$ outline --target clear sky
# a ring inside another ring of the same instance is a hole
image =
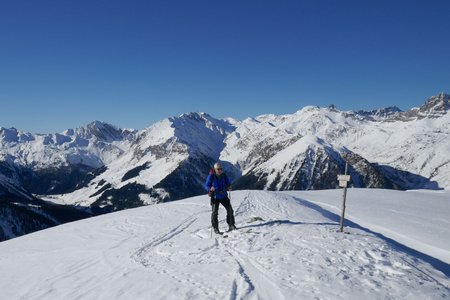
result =
[[[444,0],[372,0],[297,0],[293,1],[273,0],[205,1],[187,0],[135,1],[89,0],[19,1],[0,1],[0,126],[42,133],[58,132],[97,120],[105,121],[121,127],[141,129],[167,117],[193,111],[204,111],[216,117],[230,116],[241,119],[266,113],[292,113],[306,105],[326,106],[332,104],[343,110],[373,109],[393,105],[405,110],[421,104],[429,97],[442,91],[450,93],[450,0]]]

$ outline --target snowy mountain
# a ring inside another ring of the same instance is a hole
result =
[[[397,118],[404,121],[415,119],[428,118],[438,118],[446,115],[450,108],[450,95],[441,92],[440,94],[429,98],[420,108],[413,108],[410,110],[399,115]]]
[[[173,202],[122,211],[59,226],[0,243],[0,288],[3,299],[263,299],[446,299],[450,297],[450,229],[447,225],[449,191],[424,192],[420,191],[406,192],[370,189],[348,189],[348,220],[345,227],[346,234],[338,232],[339,219],[334,207],[340,206],[341,194],[340,190],[283,192],[249,191],[232,192],[232,200],[239,230],[226,237],[210,236],[210,208],[206,195]],[[224,213],[220,211],[220,227],[225,228]]]
[[[133,139],[135,131],[119,129],[109,124],[96,121],[83,127],[67,130],[62,133],[48,134],[33,134],[20,131],[14,128],[9,129],[0,127],[0,144],[2,147],[2,155],[9,154],[14,157],[14,162],[18,165],[39,170],[62,166],[82,164],[93,168],[97,168],[102,166],[106,163],[113,161],[124,152],[126,145],[125,141]]]
[[[354,114],[362,116],[364,118],[370,119],[375,121],[379,121],[392,119],[398,117],[402,112],[402,110],[395,106],[390,106],[392,107],[381,108],[383,109],[378,109],[370,111],[365,111],[359,110],[361,111],[354,112]]]
[[[127,144],[133,135],[134,131],[118,129],[111,125],[97,121],[83,127],[54,134],[33,134],[20,131],[14,128],[0,128],[0,215],[1,219],[0,228],[0,241],[66,222],[88,217],[92,215],[88,210],[65,205],[60,205],[39,199],[33,194],[50,194],[73,191],[82,187],[104,169],[104,164],[113,160],[124,153]]]
[[[0,162],[0,241],[12,238],[57,225],[67,222],[77,220],[92,216],[83,209],[79,209],[69,206],[56,204],[51,202],[47,202],[37,198],[31,194],[20,185],[20,171],[8,161]]]
[[[407,189],[430,188],[450,188],[450,161],[444,153],[450,153],[450,144],[447,137],[450,133],[450,115],[445,105],[450,96],[441,94],[428,100],[419,110],[424,113],[413,118],[398,117],[403,113],[397,113],[390,118],[384,118],[380,121],[371,116],[363,118],[361,114],[340,111],[333,107],[324,108],[308,106],[291,115],[276,116],[267,115],[245,120],[226,141],[227,145],[220,158],[238,166],[243,175],[236,185],[240,187],[264,188],[276,190],[300,188],[304,189],[333,188],[337,187],[336,174],[343,173],[345,162],[349,163],[353,186]],[[447,110],[438,117],[435,107],[443,108]],[[423,117],[427,107],[434,111]]]
[[[109,124],[96,121],[83,127],[54,134],[32,134],[13,129],[0,128],[0,161],[5,167],[0,170],[0,200],[11,203],[11,192],[26,202],[30,196],[53,203],[83,208],[91,215],[145,205],[176,200],[204,193],[203,184],[208,171],[215,161],[221,160],[236,189],[294,190],[329,189],[337,188],[337,175],[344,173],[345,163],[349,163],[349,173],[352,177],[351,186],[356,187],[407,189],[450,189],[449,137],[450,132],[449,95],[442,93],[428,99],[422,106],[405,112],[393,107],[366,112],[340,111],[335,106],[325,107],[307,106],[292,114],[280,115],[268,114],[240,121],[230,118],[219,120],[205,113],[190,113],[166,119],[140,131],[120,129]]]
[[[203,193],[203,184],[205,173],[219,156],[224,146],[223,139],[235,129],[231,124],[225,121],[215,119],[205,113],[190,113],[161,121],[148,128],[136,133],[136,137],[130,145],[128,151],[113,162],[106,165],[106,170],[91,180],[86,187],[60,197],[65,203],[88,205],[114,210],[178,199]]]
[[[63,133],[49,134],[34,134],[22,132],[14,128],[8,129],[0,127],[0,160],[12,163],[21,173],[20,184],[31,193],[40,194],[52,194],[72,191],[84,185],[89,178],[84,178],[91,173],[98,174],[105,165],[113,161],[125,153],[129,146],[130,141],[134,139],[134,131],[118,129],[111,125],[97,121],[80,128],[67,130]]]

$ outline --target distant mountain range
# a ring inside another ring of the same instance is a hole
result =
[[[400,189],[450,189],[450,130],[450,95],[441,93],[430,98],[421,106],[404,112],[395,106],[371,111],[341,111],[333,106],[324,108],[309,106],[289,115],[264,115],[240,121],[232,118],[217,119],[205,113],[189,113],[163,120],[143,130],[121,129],[106,123],[95,121],[83,127],[54,134],[32,134],[12,128],[0,127],[0,241],[68,221],[100,213],[179,199],[204,193],[203,184],[209,170],[216,160],[223,161],[226,171],[233,180],[235,189],[300,190],[338,188],[337,175],[343,173],[345,164],[349,163],[349,173],[352,177],[351,186]]]

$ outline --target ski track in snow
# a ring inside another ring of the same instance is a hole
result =
[[[285,276],[279,264],[287,261],[283,258],[277,263],[272,259],[265,257],[253,257],[251,252],[278,248],[274,245],[282,240],[285,247],[288,240],[293,242],[289,254],[298,258],[304,265],[309,267],[308,272],[314,273],[314,269],[318,269],[321,279],[325,279],[331,285],[333,280],[329,275],[329,270],[337,266],[334,271],[337,279],[348,280],[352,278],[352,266],[348,262],[357,263],[363,262],[363,267],[359,267],[358,272],[365,278],[363,283],[375,291],[385,285],[384,281],[390,280],[394,277],[404,276],[405,272],[415,269],[414,263],[403,259],[392,263],[388,258],[390,253],[386,245],[381,245],[379,249],[368,249],[360,252],[349,249],[340,251],[333,249],[325,249],[324,253],[319,253],[320,243],[311,247],[311,239],[299,239],[295,231],[287,230],[284,235],[270,233],[263,230],[259,232],[242,232],[228,233],[229,238],[214,237],[215,242],[196,253],[188,253],[188,255],[196,255],[200,264],[205,258],[205,252],[213,250],[218,252],[223,262],[236,264],[231,286],[230,299],[242,299],[255,297],[259,298],[276,299],[295,297],[296,291],[301,286],[301,282],[292,274]],[[290,209],[283,203],[288,203],[287,197],[278,194],[274,194],[269,198],[265,192],[247,192],[239,205],[235,210],[236,218],[249,219],[248,212],[265,220],[261,224],[240,226],[243,227],[260,228],[287,225],[316,225],[328,227],[325,233],[335,233],[338,224],[332,221],[313,223],[298,222],[280,219],[290,217]],[[138,250],[134,255],[134,259],[147,267],[152,266],[160,272],[180,281],[188,274],[178,274],[177,268],[183,259],[174,260],[174,270],[169,270],[171,264],[170,251],[162,250],[163,244],[176,237],[196,222],[197,218],[193,215],[182,221],[179,225],[165,233]],[[190,232],[190,236],[195,235],[207,239],[209,230],[203,229],[196,229]],[[207,289],[208,283],[200,281],[197,286],[206,296],[210,296],[213,289]],[[416,268],[422,279],[439,284],[432,276]],[[274,239],[274,244],[269,244],[264,248],[260,246],[261,241],[266,241]],[[160,261],[162,256],[166,258],[165,264],[149,264],[150,261]],[[309,259],[320,254],[320,264]],[[311,293],[320,295],[320,288],[314,288]],[[357,242],[362,248],[367,244],[367,237],[364,242]],[[199,212],[209,218],[210,211]],[[207,261],[212,262],[215,258],[207,255]],[[376,275],[380,278],[370,280],[366,279]],[[249,250],[241,246],[244,241],[248,246]],[[215,293],[222,296],[226,292],[223,291]],[[317,212],[310,211],[308,215],[312,215]],[[321,238],[326,238],[326,234],[322,234]],[[298,257],[299,248],[302,255]],[[226,226],[223,219],[221,225]],[[445,291],[447,286],[442,285]],[[264,236],[259,239],[258,235]],[[203,235],[198,233],[202,231]]]
[[[148,266],[148,262],[144,258],[146,253],[151,250],[155,247],[171,239],[177,235],[181,233],[196,221],[195,217],[191,216],[186,219],[179,225],[158,237],[149,243],[140,248],[133,254],[133,258],[144,266]]]
[[[350,234],[337,233],[338,223],[323,211],[319,211],[307,202],[286,194],[261,191],[233,192],[232,202],[239,231],[227,233],[228,237],[216,236],[210,237],[210,200],[203,196],[166,204],[126,211],[60,226],[0,244],[0,267],[0,288],[8,299],[350,299],[446,299],[450,297],[450,279],[427,263],[409,253],[399,251],[387,241],[360,228],[345,228]],[[50,234],[51,247],[55,252],[50,255],[40,248],[49,243],[45,233]],[[225,211],[222,207],[219,212],[220,228],[226,229]],[[29,244],[34,251],[23,249],[20,242],[28,239],[39,242]],[[69,239],[62,235],[71,232]],[[63,240],[62,246],[58,242],[58,237]],[[32,271],[25,276],[28,267]]]

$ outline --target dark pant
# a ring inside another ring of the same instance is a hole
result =
[[[227,197],[228,198],[217,200],[219,199],[211,198],[212,213],[211,218],[212,227],[214,228],[218,228],[218,214],[219,204],[222,204],[225,208],[227,212],[227,221],[228,225],[235,225],[234,214],[229,198]]]

